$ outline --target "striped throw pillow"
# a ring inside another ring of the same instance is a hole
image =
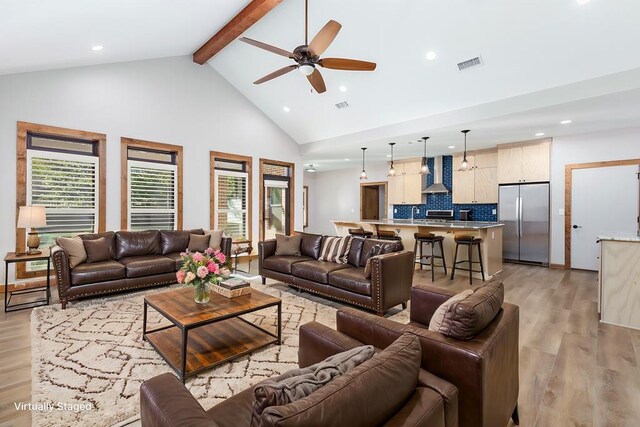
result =
[[[323,240],[322,246],[318,260],[333,262],[341,264],[346,264],[348,261],[348,256],[351,246],[353,240],[351,236],[337,237],[333,237],[325,236]]]

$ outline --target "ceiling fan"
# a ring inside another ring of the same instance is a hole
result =
[[[292,52],[255,40],[245,37],[239,39],[244,42],[268,51],[294,60],[297,64],[284,67],[271,73],[254,82],[254,84],[260,84],[281,76],[296,69],[302,74],[306,76],[311,85],[317,93],[325,93],[326,87],[323,78],[317,66],[330,69],[357,71],[373,71],[376,67],[375,63],[358,60],[341,58],[320,58],[333,41],[342,27],[340,23],[330,20],[308,44],[308,0],[305,0],[305,44],[297,47]]]

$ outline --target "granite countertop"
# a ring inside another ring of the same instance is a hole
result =
[[[598,241],[603,241],[601,240],[609,241],[632,242],[636,242],[640,243],[640,236],[636,235],[604,235],[602,236],[598,236]]]
[[[505,226],[503,224],[496,222],[472,221],[434,221],[422,219],[417,219],[413,220],[409,219],[386,219],[388,220],[368,221],[370,220],[360,221],[332,221],[335,223],[346,223],[380,225],[387,225],[413,227],[428,227],[448,229],[456,228],[463,229],[485,229]]]

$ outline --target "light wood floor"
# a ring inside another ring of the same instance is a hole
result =
[[[566,426],[640,426],[640,332],[598,323],[596,274],[582,271],[567,271],[511,264],[506,264],[504,270],[499,276],[504,281],[507,301],[520,306],[520,425],[545,427]],[[15,411],[14,402],[29,402],[31,389],[30,310],[13,313],[0,313],[0,426],[30,426],[30,413]],[[442,274],[438,274],[435,285],[461,291],[468,287],[468,280],[462,276],[451,281]],[[342,305],[308,294],[290,290],[293,294],[338,307]],[[431,284],[430,272],[416,272],[414,283]]]

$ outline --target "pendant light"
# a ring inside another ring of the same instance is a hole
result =
[[[469,162],[468,162],[466,157],[467,153],[467,133],[471,131],[469,130],[464,130],[460,131],[464,134],[464,151],[463,160],[461,166],[459,170],[464,171],[468,170],[469,166]]]
[[[424,142],[424,154],[422,158],[422,165],[420,171],[421,175],[426,175],[430,174],[430,171],[427,162],[427,145],[426,143],[429,138],[430,137],[421,137]]]
[[[391,148],[391,159],[390,168],[388,174],[388,176],[395,176],[394,161],[394,157],[393,155],[394,151],[394,147],[395,143],[389,143],[389,144]]]
[[[363,147],[361,148],[362,152],[362,171],[360,175],[360,180],[366,180],[367,178],[367,174],[365,170],[365,151],[367,148],[365,147]]]

